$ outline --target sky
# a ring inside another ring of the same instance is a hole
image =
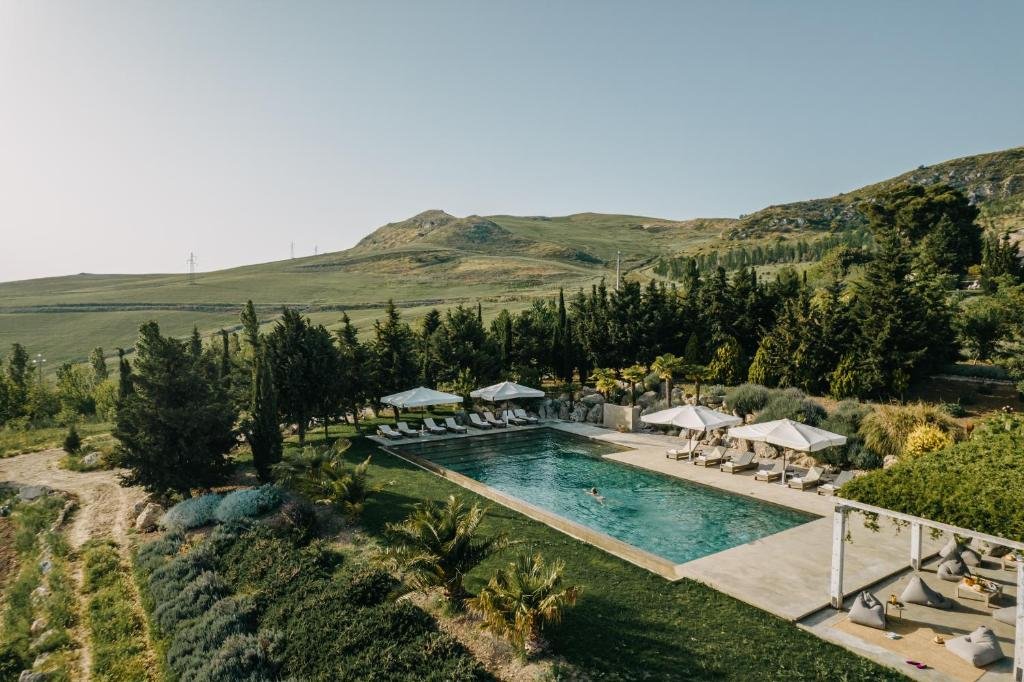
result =
[[[0,0],[0,281],[86,272],[184,272],[190,251],[203,271],[288,257],[292,241],[298,256],[347,248],[378,226],[436,208],[455,214],[563,215],[583,211],[626,213],[666,218],[733,217],[773,204],[835,194],[930,163],[1024,144],[1024,4],[1018,0],[862,2],[618,2],[551,0],[428,2],[85,0]]]

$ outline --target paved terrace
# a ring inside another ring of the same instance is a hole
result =
[[[608,536],[553,515],[547,511],[508,496],[451,471],[438,472],[465,487],[672,580],[691,578],[793,622],[828,607],[832,543],[832,512],[836,501],[812,490],[803,492],[771,483],[755,481],[753,471],[731,474],[664,457],[666,447],[679,446],[680,438],[661,435],[617,432],[590,424],[548,421],[544,426],[619,445],[630,449],[605,456],[612,460],[767,502],[808,512],[823,517],[797,527],[684,564],[673,564]],[[877,533],[852,521],[845,573],[845,589],[849,595],[907,569],[909,562],[909,533],[900,534],[886,523]],[[482,432],[472,430],[466,435],[426,436],[424,440],[436,441],[471,437]],[[942,542],[927,538],[925,555],[937,552]],[[385,447],[400,443],[373,436],[374,441]],[[426,463],[402,454],[422,465]],[[539,427],[509,427],[520,429]]]

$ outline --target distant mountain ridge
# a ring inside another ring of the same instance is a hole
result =
[[[154,318],[168,334],[185,335],[196,325],[204,333],[237,325],[239,307],[251,297],[269,323],[284,305],[297,306],[318,322],[334,326],[343,308],[365,331],[390,297],[414,320],[430,307],[481,302],[486,314],[502,307],[522,308],[538,297],[549,297],[563,286],[568,292],[614,278],[617,258],[623,273],[646,278],[659,258],[794,239],[812,240],[830,231],[841,231],[864,224],[863,206],[878,192],[900,182],[920,184],[947,183],[964,191],[979,206],[983,225],[1016,231],[1024,238],[1024,146],[1003,151],[960,158],[928,166],[837,196],[772,206],[742,217],[674,220],[645,216],[583,213],[557,217],[498,215],[457,217],[437,208],[377,228],[348,250],[199,274],[194,285],[182,274],[122,275],[80,275],[0,283],[0,349],[17,340],[54,363],[69,359],[82,360],[94,345],[130,347],[140,323]]]

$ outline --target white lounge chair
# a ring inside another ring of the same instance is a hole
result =
[[[676,448],[670,448],[666,450],[666,457],[678,460],[692,457],[692,455],[700,447],[699,443],[687,441],[682,447]]]
[[[390,425],[386,424],[378,426],[378,433],[383,436],[389,439],[394,440],[399,440],[403,438],[401,434],[393,430]]]
[[[409,428],[406,422],[401,421],[397,423],[398,432],[404,436],[411,437],[419,437],[420,432]]]
[[[454,433],[467,433],[467,427],[460,425],[455,422],[454,418],[448,417],[444,419],[446,429]]]
[[[478,429],[484,430],[488,430],[492,428],[492,424],[483,421],[477,413],[473,412],[474,413],[469,413],[470,425]]]
[[[756,468],[758,464],[754,461],[755,453],[748,451],[732,456],[729,462],[724,462],[720,467],[721,471],[732,474],[747,470]]]
[[[517,418],[511,411],[507,410],[501,413],[501,419],[507,424],[518,425],[522,425],[526,424],[526,422]]]
[[[726,458],[727,447],[723,446],[715,446],[712,449],[701,454],[693,460],[693,464],[704,467],[721,465]]]
[[[822,481],[822,476],[825,470],[820,467],[812,467],[804,476],[792,477],[787,479],[788,487],[803,490],[820,485]]]
[[[854,471],[843,471],[832,481],[818,486],[817,494],[822,495],[834,495],[841,487],[854,478]]]
[[[486,422],[494,427],[506,427],[507,423],[494,417],[493,413],[489,411],[484,411],[483,416]]]
[[[755,476],[756,480],[769,482],[781,479],[786,469],[786,465],[782,459],[776,459],[772,467],[758,470]]]
[[[438,425],[434,422],[433,418],[427,417],[423,422],[425,427],[431,434],[440,435],[446,434],[448,432],[445,428]]]
[[[531,416],[523,409],[514,409],[513,412],[514,416],[523,421],[529,424],[535,424],[539,422],[539,418]]]

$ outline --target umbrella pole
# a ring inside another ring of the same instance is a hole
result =
[[[783,448],[783,455],[784,465],[780,483],[783,487],[787,486],[787,478],[786,480],[787,472],[787,461],[786,450],[787,449]]]

